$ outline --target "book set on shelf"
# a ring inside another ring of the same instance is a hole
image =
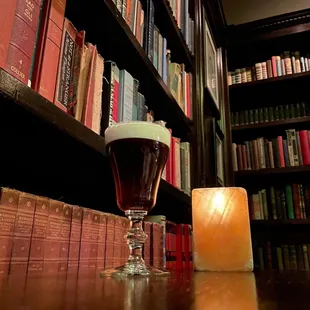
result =
[[[307,31],[300,33],[297,29],[298,25],[283,17],[283,23],[273,23],[272,18],[231,28],[231,40],[227,48],[228,68],[242,68],[227,72],[231,133],[231,170],[234,177],[234,185],[245,187],[248,193],[249,203],[249,214],[251,221],[253,251],[255,268],[259,270],[309,270],[309,262],[308,245],[310,241],[307,235],[309,224],[309,186],[306,175],[310,162],[309,109],[307,91],[303,86],[310,70],[308,53],[301,52],[285,52],[279,56],[273,56],[268,61],[256,63],[260,59],[267,59],[266,55],[279,55],[279,49],[289,46],[291,50],[304,51],[303,39],[308,38]],[[242,67],[242,64],[256,64],[251,67]],[[280,29],[289,31],[276,32]],[[279,95],[272,96],[273,91]],[[280,80],[285,82],[273,83]]]
[[[233,71],[228,72],[228,85],[231,85],[244,83],[283,76],[293,74],[310,71],[310,61],[309,54],[305,54],[304,56],[301,56],[300,52],[292,52],[286,51],[280,56],[272,56],[271,59],[264,62],[256,63],[255,66],[245,68],[237,69]]]
[[[55,275],[59,274],[92,273],[113,267],[117,267],[125,263],[129,254],[128,246],[124,241],[124,235],[128,232],[129,222],[127,218],[86,208],[71,205],[58,201],[6,188],[1,188],[0,207],[0,240],[1,244],[0,253],[0,275],[5,276],[9,274],[16,275],[32,274],[37,275]],[[150,216],[145,219],[144,226],[145,231],[148,236],[143,252],[143,256],[147,264],[162,269],[187,269],[191,267],[192,253],[191,225],[185,224],[177,224],[166,221],[165,216]]]
[[[231,112],[231,124],[233,128],[239,126],[257,124],[261,124],[269,122],[273,122],[281,120],[296,120],[310,115],[309,104],[304,102],[299,103],[265,107],[260,108],[241,111]],[[302,121],[302,119],[299,120]]]
[[[308,184],[287,184],[283,186],[272,186],[266,189],[262,189],[255,193],[249,195],[249,211],[251,220],[266,220],[271,219],[275,220],[280,219],[306,219],[310,218],[310,188]]]
[[[310,244],[299,244],[301,243],[293,244],[275,244],[271,241],[261,242],[257,241],[257,244],[255,244],[254,258],[255,264],[255,269],[263,271],[266,270],[292,271],[293,270],[309,270],[310,258]]]

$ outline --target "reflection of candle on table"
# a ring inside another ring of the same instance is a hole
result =
[[[255,279],[254,275],[251,273],[246,273],[242,272],[238,273],[232,272],[208,272],[204,273],[195,273],[194,279],[195,289],[195,310],[202,310],[206,309],[219,310],[254,310],[258,309],[257,302]]]
[[[253,271],[253,263],[251,241],[248,208],[247,195],[245,190],[241,188],[206,188],[204,189],[194,189],[192,197],[194,256],[194,262],[195,270],[200,271]]]

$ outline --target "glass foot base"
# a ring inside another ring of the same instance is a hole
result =
[[[100,275],[102,277],[135,277],[156,276],[167,276],[171,274],[169,272],[158,269],[151,266],[147,266],[140,264],[130,265],[132,264],[126,264],[126,265],[115,268],[108,269],[101,272]]]

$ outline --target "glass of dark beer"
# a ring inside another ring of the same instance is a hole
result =
[[[142,225],[143,219],[154,206],[156,202],[158,189],[164,167],[168,158],[171,136],[168,129],[158,124],[149,122],[129,122],[127,123],[119,123],[110,127],[105,131],[106,149],[112,169],[116,190],[117,205],[123,211],[130,221],[130,227],[125,238],[129,247],[130,254],[127,263],[123,266],[113,269],[107,270],[102,272],[102,276],[135,276],[164,275],[169,273],[146,265],[142,257],[142,250],[147,237],[143,230]]]

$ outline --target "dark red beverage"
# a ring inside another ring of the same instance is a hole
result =
[[[150,211],[154,206],[156,202],[157,193],[162,173],[168,157],[169,151],[169,146],[164,142],[143,138],[122,138],[109,142],[106,147],[110,160],[115,182],[118,207],[123,211],[132,210],[137,210]]]

